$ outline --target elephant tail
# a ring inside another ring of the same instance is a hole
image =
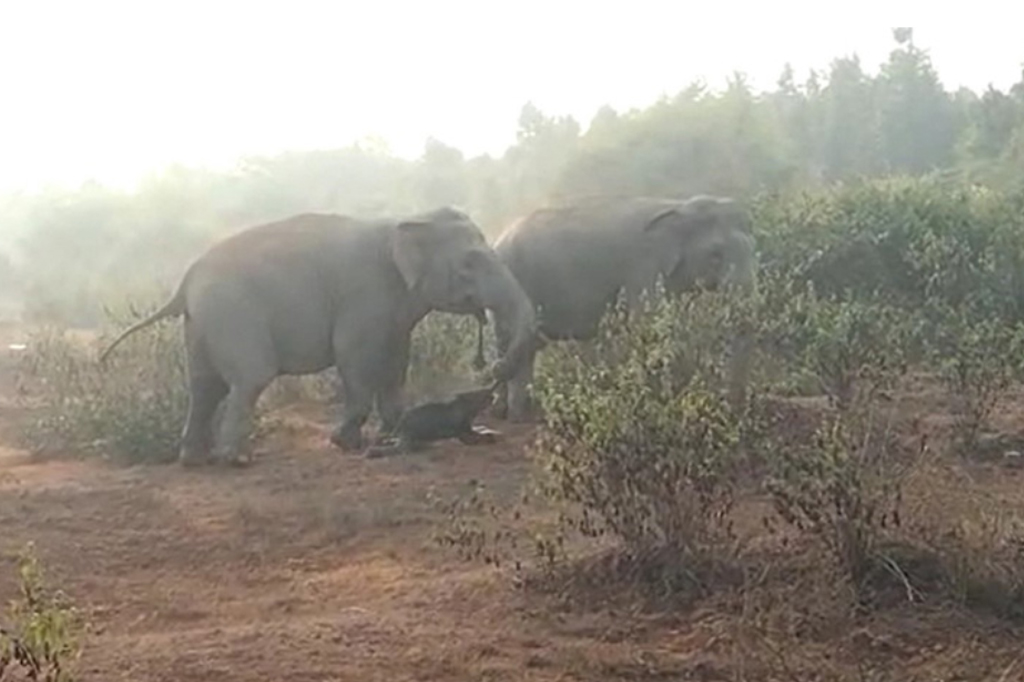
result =
[[[171,299],[148,317],[125,330],[108,345],[99,356],[99,362],[103,364],[111,352],[128,336],[157,322],[167,318],[183,315],[186,311],[186,300],[184,290],[184,280]]]

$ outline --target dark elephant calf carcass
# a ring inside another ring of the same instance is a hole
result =
[[[411,408],[404,412],[395,430],[393,442],[372,447],[366,453],[368,457],[379,457],[391,454],[418,450],[430,443],[447,439],[457,439],[466,444],[494,443],[498,436],[497,432],[474,425],[474,420],[493,403],[495,388],[490,387],[460,392],[445,401],[430,402]]]

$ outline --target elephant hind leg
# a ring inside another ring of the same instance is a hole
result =
[[[405,383],[409,361],[411,338],[407,337],[400,337],[393,340],[391,350],[384,365],[382,379],[376,394],[376,402],[378,414],[381,420],[381,436],[393,434],[403,413],[403,388]]]
[[[215,374],[202,375],[190,377],[190,395],[186,422],[183,430],[179,455],[179,461],[184,465],[200,464],[209,461],[214,440],[214,419],[218,406],[228,393],[229,387],[221,377]]]
[[[278,374],[278,366],[269,333],[263,326],[253,325],[245,335],[241,329],[235,330],[238,335],[231,344],[218,344],[219,354],[214,355],[214,361],[230,388],[225,399],[218,441],[215,451],[216,459],[227,464],[240,464],[248,457],[256,404],[263,391]]]
[[[204,344],[191,319],[185,319],[185,336],[187,352],[187,369],[189,388],[189,400],[187,414],[181,437],[179,453],[179,461],[184,465],[190,465],[204,463],[209,461],[214,442],[214,423],[217,410],[229,389],[228,384],[212,364]]]
[[[253,424],[256,404],[262,392],[270,380],[258,382],[232,385],[227,395],[216,459],[228,464],[241,464],[245,462],[249,453],[249,439]]]

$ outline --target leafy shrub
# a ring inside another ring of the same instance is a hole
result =
[[[953,400],[957,445],[963,452],[975,446],[979,435],[986,427],[990,416],[997,403],[1012,385],[1021,368],[1021,357],[1024,352],[1024,324],[1011,325],[995,318],[974,314],[967,308],[956,309],[939,305],[932,305],[931,323],[927,339],[929,358],[939,374]]]
[[[778,515],[788,524],[822,542],[838,566],[856,588],[862,588],[874,570],[886,564],[880,549],[893,538],[891,531],[899,524],[903,482],[911,468],[893,430],[899,401],[879,402],[880,397],[898,388],[916,339],[918,320],[890,304],[866,296],[858,300],[850,294],[819,295],[813,280],[802,285],[788,282],[763,315],[762,333],[769,339],[769,346],[784,353],[790,366],[814,377],[829,399],[830,408],[809,416],[812,425],[796,440],[772,433],[778,442],[767,462],[770,474],[766,486]]]
[[[795,197],[762,198],[765,263],[757,296],[740,300],[718,292],[702,292],[670,299],[658,294],[644,300],[634,315],[621,306],[605,318],[593,343],[554,343],[539,356],[534,392],[545,416],[534,458],[541,481],[541,501],[557,510],[556,532],[528,532],[543,568],[560,561],[572,582],[586,577],[588,564],[565,562],[576,551],[568,536],[576,535],[584,552],[606,546],[617,567],[628,566],[630,578],[662,594],[701,583],[728,565],[739,546],[731,527],[733,504],[754,469],[767,471],[767,489],[778,516],[845,576],[839,599],[855,591],[865,606],[869,597],[950,598],[1015,618],[1022,614],[1021,526],[1004,499],[964,515],[942,515],[949,501],[910,505],[907,496],[927,496],[936,480],[902,427],[910,422],[900,391],[907,369],[922,361],[939,375],[958,402],[958,430],[974,439],[1016,373],[1024,335],[1017,323],[1018,262],[1024,262],[1013,197],[933,182],[898,179],[809,191]],[[515,530],[479,489],[444,507],[448,528],[439,543],[502,566],[516,559],[502,545]],[[739,330],[753,331],[758,352],[751,401],[736,407],[724,399],[731,336]],[[817,557],[807,553],[786,566],[813,582],[821,572]],[[794,400],[778,396],[800,381],[830,400]],[[941,457],[929,465],[950,475],[958,466]],[[472,331],[466,326],[463,354],[470,357]]]
[[[903,483],[913,464],[899,456],[889,425],[878,423],[878,413],[869,406],[859,405],[858,409],[837,412],[824,420],[811,443],[778,451],[772,461],[775,471],[766,485],[778,513],[784,521],[822,541],[843,572],[857,588],[862,587],[870,573],[884,564],[880,549],[892,537],[890,531],[899,526]]]
[[[0,625],[0,681],[15,678],[7,675],[20,669],[25,678],[42,682],[71,682],[73,677],[69,667],[79,654],[79,638],[84,625],[75,608],[71,606],[63,593],[50,591],[45,584],[43,572],[30,544],[19,557],[20,596],[10,604],[7,622]]]
[[[548,360],[539,367],[536,392],[546,420],[539,444],[539,460],[545,473],[543,489],[548,499],[574,508],[563,516],[566,527],[591,537],[608,534],[618,540],[627,560],[642,571],[657,569],[646,578],[673,589],[691,581],[697,568],[712,567],[733,538],[729,514],[733,506],[735,471],[748,425],[741,408],[733,408],[724,395],[729,337],[741,321],[727,295],[704,292],[673,300],[657,294],[644,300],[638,313],[629,314],[622,305],[604,318],[588,361],[571,342],[550,347]]]
[[[797,366],[816,378],[820,386],[833,403],[843,409],[855,402],[858,390],[872,397],[879,391],[890,389],[905,369],[911,329],[906,323],[906,315],[891,306],[873,301],[858,301],[847,298],[825,299],[817,296],[812,285],[806,292],[793,298],[776,322],[789,338],[790,351],[794,353]]]
[[[895,177],[757,197],[753,204],[763,268],[801,282],[811,281],[821,295],[849,294],[858,299],[881,297],[884,302],[917,310],[933,299],[955,307],[979,299],[990,313],[1017,321],[1024,310],[1024,194],[1006,194],[964,183],[952,184],[943,180]]]
[[[1008,509],[1003,500],[993,500],[975,485],[969,484],[955,506],[958,518],[944,518],[936,506],[950,507],[952,493],[948,491],[939,499],[933,498],[930,505],[921,511],[913,540],[926,548],[939,568],[940,588],[962,605],[990,612],[1018,622],[1024,621],[1024,519],[1019,510]],[[960,480],[954,482],[962,494],[965,489],[964,482]],[[928,482],[934,487],[937,472],[933,472],[933,478]],[[929,576],[925,574],[917,580],[923,584]]]
[[[105,367],[98,363],[96,353],[107,337],[83,341],[75,338],[65,330],[46,329],[30,338],[19,375],[29,404],[37,408],[36,415],[23,432],[32,451],[43,452],[71,448],[108,452],[131,461],[164,461],[174,457],[188,403],[184,350],[180,325],[162,324],[153,327],[126,341],[109,357]],[[119,330],[144,316],[133,308],[124,314],[110,313],[111,320]]]

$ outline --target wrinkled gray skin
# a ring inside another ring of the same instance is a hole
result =
[[[495,241],[495,250],[539,309],[538,324],[542,335],[532,347],[533,351],[510,381],[499,389],[494,414],[515,421],[528,421],[534,417],[527,390],[533,376],[534,354],[547,340],[595,338],[600,319],[622,290],[628,306],[634,309],[643,290],[650,290],[661,275],[668,291],[675,294],[692,288],[699,282],[710,289],[730,283],[752,292],[756,285],[756,254],[749,218],[741,205],[732,199],[700,195],[684,200],[637,197],[613,197],[584,200],[575,204],[538,210],[510,225]],[[733,344],[731,387],[733,400],[742,398],[748,370],[749,339],[737,337]],[[516,335],[498,320],[495,329],[499,352],[506,350]]]
[[[491,370],[493,380],[506,380],[536,331],[534,310],[520,286],[495,254],[476,224],[465,214],[447,207],[403,219],[363,220],[340,215],[305,214],[248,229],[216,244],[189,267],[175,295],[161,310],[122,333],[102,354],[101,362],[124,337],[163,318],[184,315],[190,401],[180,449],[180,461],[188,465],[214,457],[229,462],[239,462],[247,445],[254,407],[261,392],[276,376],[317,373],[335,365],[344,384],[345,414],[330,440],[347,451],[363,447],[362,428],[375,402],[385,431],[392,431],[402,412],[401,389],[405,381],[412,329],[431,309],[480,317],[485,308],[512,334],[510,350]],[[213,413],[226,398],[219,437],[213,435]]]

